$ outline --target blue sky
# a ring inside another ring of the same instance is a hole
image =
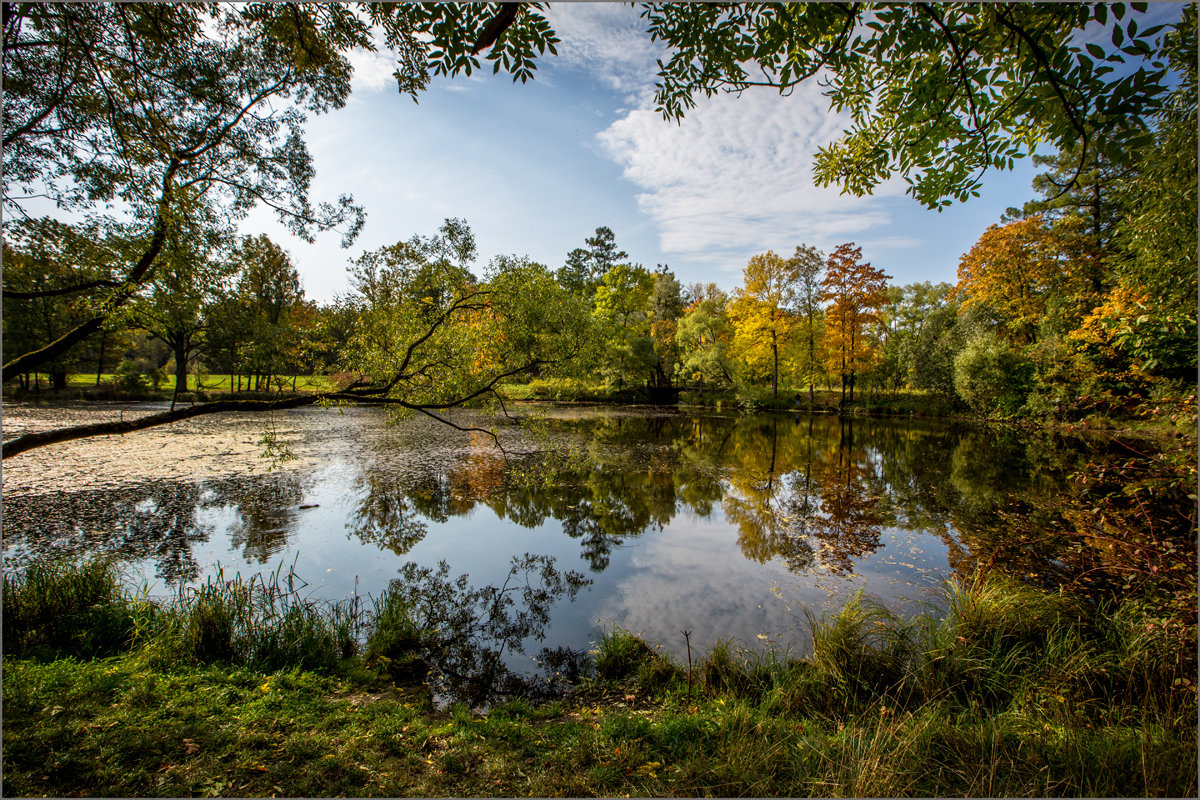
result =
[[[317,172],[312,197],[325,200],[349,192],[367,209],[367,226],[350,250],[340,249],[337,234],[324,234],[312,245],[290,236],[264,212],[255,212],[241,225],[244,233],[267,232],[293,255],[309,297],[324,301],[347,290],[347,258],[419,234],[432,235],[445,217],[464,217],[474,230],[480,253],[475,272],[498,254],[525,255],[554,269],[600,225],[609,226],[633,263],[668,264],[683,283],[714,281],[727,290],[741,283],[741,271],[751,255],[772,249],[785,254],[804,242],[828,252],[844,241],[856,241],[866,258],[901,284],[922,280],[954,282],[959,258],[1006,209],[1033,197],[1031,164],[1018,162],[1014,172],[988,172],[981,197],[935,213],[905,195],[899,180],[881,186],[874,196],[857,198],[811,184],[810,162],[817,147],[835,139],[842,126],[814,84],[783,98],[769,89],[702,99],[679,126],[654,113],[652,98],[657,51],[634,7],[607,3],[552,4],[547,14],[561,40],[559,56],[542,60],[532,82],[514,85],[509,77],[479,74],[434,82],[417,104],[396,91],[388,52],[354,54],[354,92],[346,108],[308,120],[308,139]],[[1178,4],[1151,8],[1151,16],[1178,18]]]

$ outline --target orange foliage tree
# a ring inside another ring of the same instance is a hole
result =
[[[963,305],[984,304],[1000,314],[1012,343],[1021,346],[1036,342],[1039,327],[1049,316],[1061,322],[1062,333],[1073,329],[1097,301],[1095,280],[1100,255],[1082,220],[1074,215],[1050,222],[1036,215],[1000,226],[991,225],[960,261],[955,295],[963,297]]]
[[[851,242],[839,246],[828,258],[825,277],[822,282],[822,301],[831,303],[826,312],[826,356],[828,369],[842,378],[842,401],[845,402],[847,389],[852,404],[855,377],[858,372],[871,366],[876,357],[876,349],[868,334],[870,327],[880,323],[880,310],[890,302],[886,293],[888,275],[866,263],[861,263],[862,251]]]

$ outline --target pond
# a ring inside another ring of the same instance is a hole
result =
[[[686,629],[698,651],[726,639],[748,648],[777,643],[803,650],[807,612],[820,616],[862,589],[902,614],[925,611],[944,579],[968,575],[993,556],[1005,534],[1004,511],[1029,494],[1052,496],[1087,447],[1083,439],[1033,438],[1002,429],[931,422],[785,414],[747,415],[604,407],[520,407],[538,417],[538,434],[501,424],[502,452],[487,434],[461,431],[422,417],[391,424],[377,408],[303,409],[263,415],[216,415],[121,437],[106,437],[45,447],[3,462],[4,567],[12,569],[43,555],[106,554],[116,558],[131,581],[161,596],[210,576],[295,571],[313,598],[377,597],[399,575],[447,562],[447,580],[466,573],[472,586],[503,584],[515,557],[546,556],[561,573],[580,572],[580,591],[551,598],[537,646],[587,648],[598,632],[615,624],[682,657]],[[154,411],[160,406],[142,404],[81,409],[49,409],[5,405],[5,435],[71,422]],[[1021,548],[1008,566],[1032,576],[1054,566],[1044,555]],[[295,460],[275,461],[261,456],[266,431],[288,447]],[[462,427],[494,424],[480,412],[459,411],[452,419]]]

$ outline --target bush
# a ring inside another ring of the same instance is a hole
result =
[[[977,413],[989,414],[998,412],[1007,415],[1016,414],[1024,404],[1029,392],[1033,369],[1029,361],[1009,348],[1005,342],[993,334],[987,333],[971,341],[954,360],[955,388],[960,397]]]

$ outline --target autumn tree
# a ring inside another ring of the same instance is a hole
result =
[[[841,377],[843,405],[849,388],[849,400],[852,404],[856,374],[870,366],[877,355],[869,334],[871,328],[880,322],[880,311],[888,302],[886,287],[889,276],[867,263],[860,262],[862,251],[851,242],[839,246],[828,258],[825,277],[822,282],[822,300],[831,304],[826,308],[827,363],[830,370]]]
[[[738,347],[752,361],[769,360],[773,398],[778,398],[778,385],[780,350],[789,340],[796,326],[797,318],[793,310],[797,300],[800,265],[797,261],[783,259],[772,250],[751,257],[743,273],[745,286],[734,291],[728,306],[728,315],[733,326]]]
[[[1113,264],[1114,282],[1110,296],[1095,309],[1096,333],[1128,358],[1157,374],[1195,384],[1197,363],[1197,88],[1197,8],[1189,3],[1176,30],[1166,37],[1165,47],[1170,63],[1180,78],[1157,117],[1153,144],[1138,154],[1132,170],[1117,187],[1116,199],[1122,213],[1115,238],[1118,254]]]
[[[1080,216],[1070,216],[1051,221],[1036,215],[999,226],[990,226],[971,249],[960,260],[956,290],[964,305],[983,304],[995,310],[1002,318],[1008,338],[1018,346],[1032,344],[1039,336],[1039,329],[1049,324],[1064,334],[1078,325],[1084,313],[1094,305],[1097,298],[1092,289],[1091,276],[1099,256]]]

